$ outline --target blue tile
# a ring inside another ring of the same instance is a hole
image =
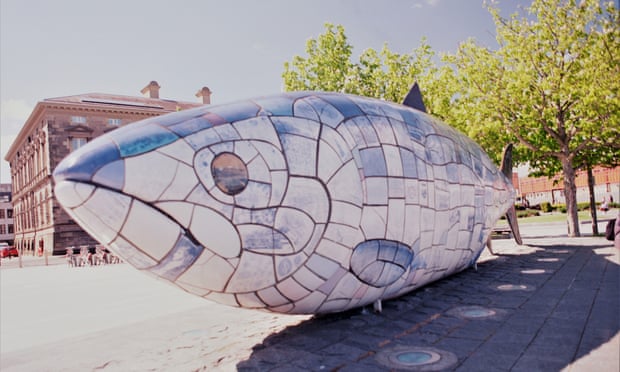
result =
[[[246,119],[257,116],[261,108],[256,104],[250,101],[243,101],[241,102],[235,103],[218,106],[213,107],[209,109],[209,113],[215,114],[224,119],[225,121],[230,123]]]
[[[261,112],[268,116],[293,116],[293,105],[294,101],[292,97],[286,96],[273,96],[269,97],[254,99],[254,103],[261,107]]]
[[[321,95],[319,97],[330,103],[333,106],[343,115],[345,120],[357,116],[364,115],[361,109],[350,99],[343,95],[327,94]]]
[[[374,148],[369,148],[360,150],[360,157],[362,162],[363,172],[365,177],[382,176],[387,176],[387,169],[385,160],[383,152],[381,148],[376,147]]]
[[[149,269],[153,273],[166,279],[172,281],[176,280],[187,268],[193,264],[203,251],[203,247],[199,244],[192,241],[185,236],[181,236],[181,237],[174,247],[159,263],[159,264]]]
[[[118,145],[120,149],[121,156],[126,157],[133,156],[148,152],[173,142],[179,138],[176,134],[163,127],[154,125],[143,126],[135,129],[130,126],[122,128],[128,130],[116,130],[109,133]]]

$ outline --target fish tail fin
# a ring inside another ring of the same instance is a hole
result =
[[[510,207],[506,213],[506,217],[514,238],[518,245],[522,245],[522,240],[519,229],[517,218],[516,209],[513,201]],[[501,167],[501,172],[509,179],[507,180],[512,180],[512,170],[513,166],[512,155],[513,144],[508,144],[505,148],[502,156]]]

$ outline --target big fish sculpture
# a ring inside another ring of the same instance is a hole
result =
[[[139,121],[99,137],[68,156],[54,171],[55,195],[69,214],[91,235],[136,268],[166,280],[188,292],[227,305],[286,313],[319,313],[336,312],[392,298],[476,264],[495,223],[514,203],[514,188],[475,142],[418,109],[388,102],[339,93],[296,92],[217,106],[206,106]]]

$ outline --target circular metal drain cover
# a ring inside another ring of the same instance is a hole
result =
[[[460,307],[454,308],[447,312],[447,314],[460,318],[465,319],[484,319],[503,315],[502,310],[494,309],[487,308],[479,306],[464,306]]]
[[[523,274],[542,274],[546,273],[546,270],[544,269],[527,269],[519,271]]]
[[[553,257],[549,258],[540,258],[536,260],[539,262],[556,262],[560,261],[560,259],[556,257]]]
[[[378,362],[390,368],[400,370],[423,371],[438,371],[450,368],[456,364],[458,360],[455,354],[445,351],[429,347],[412,347],[400,345],[380,351],[375,357]]]
[[[532,289],[531,286],[526,285],[522,284],[500,284],[502,285],[497,285],[493,287],[496,289],[502,291],[528,291]]]

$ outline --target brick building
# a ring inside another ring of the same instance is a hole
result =
[[[518,178],[516,183],[513,176],[513,183],[519,195],[527,199],[530,205],[536,205],[546,201],[552,204],[565,204],[564,189],[560,177],[551,178],[543,177],[536,178],[532,177]],[[598,167],[592,170],[595,182],[594,192],[596,201],[601,203],[604,197],[609,201],[610,196],[616,202],[620,201],[620,167],[608,168]],[[583,170],[576,173],[577,202],[589,202],[589,196],[587,173]]]
[[[14,225],[13,212],[12,199],[11,184],[0,184],[0,242],[5,242],[12,246],[14,239]]]
[[[138,97],[95,93],[45,99],[37,103],[5,157],[11,168],[12,199],[14,223],[14,245],[24,254],[41,254],[45,252],[55,254],[64,254],[67,246],[93,245],[97,243],[67,215],[54,198],[52,173],[61,160],[71,152],[98,136],[124,125],[143,119],[210,103],[210,90],[204,86],[196,95],[203,102],[183,102],[159,98],[159,85],[153,80],[141,91],[146,97]]]

